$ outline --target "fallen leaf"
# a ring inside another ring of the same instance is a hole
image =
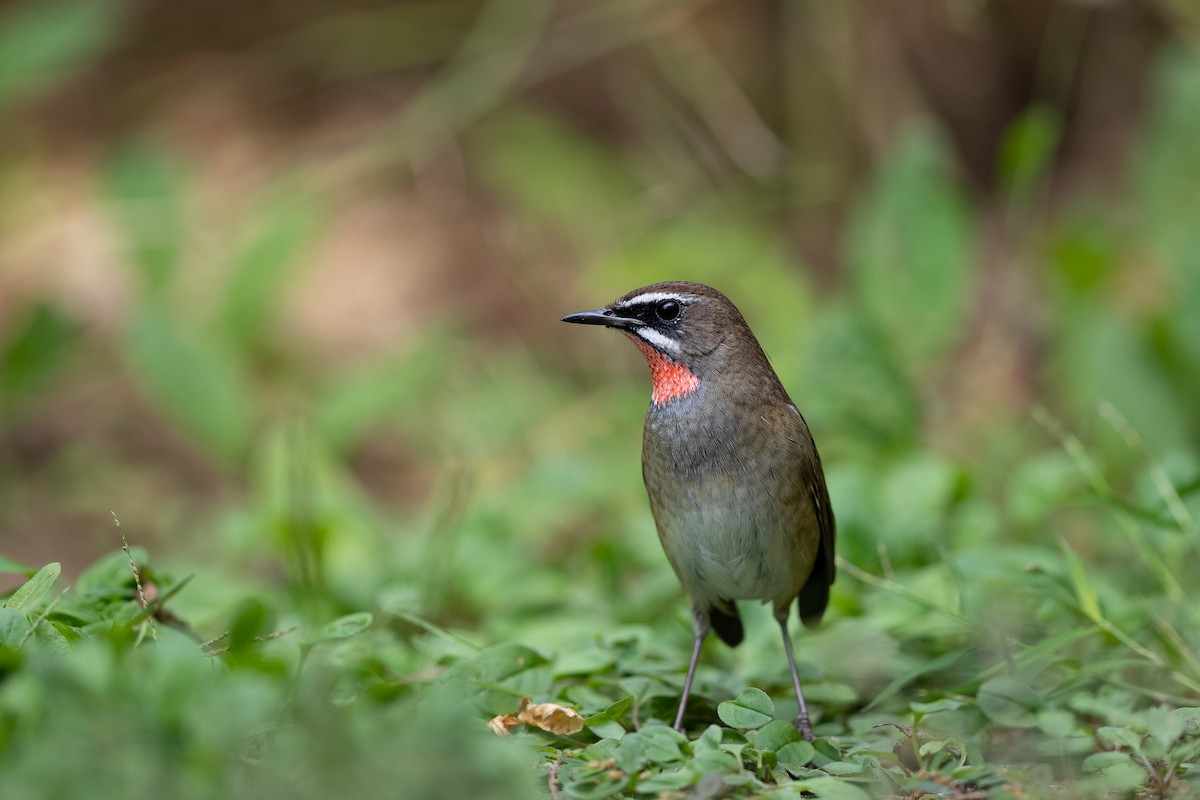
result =
[[[506,714],[496,716],[488,722],[488,728],[500,736],[507,736],[511,735],[509,729],[522,723],[515,715]]]
[[[510,729],[524,723],[560,735],[576,734],[584,727],[584,718],[575,710],[552,703],[531,704],[529,697],[523,697],[515,714],[498,715],[488,722],[488,727],[498,735],[505,736],[510,735]]]

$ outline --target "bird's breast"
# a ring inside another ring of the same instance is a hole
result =
[[[647,415],[643,444],[643,470],[646,486],[662,545],[684,588],[695,601],[737,599],[786,600],[796,594],[811,570],[818,538],[804,534],[817,526],[796,460],[800,457],[788,432],[774,429],[763,417],[707,408],[704,387],[696,394],[663,407],[652,407]]]

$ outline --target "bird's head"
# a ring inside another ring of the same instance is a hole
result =
[[[570,314],[563,318],[564,322],[605,326],[622,331],[637,345],[649,363],[654,381],[653,403],[659,406],[696,391],[704,380],[730,373],[731,359],[737,362],[737,353],[765,361],[762,351],[738,309],[721,292],[701,283],[674,281],[653,284],[631,291],[603,308]]]

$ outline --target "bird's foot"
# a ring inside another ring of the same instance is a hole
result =
[[[814,741],[815,737],[809,720],[806,716],[798,716],[795,721],[795,726],[805,741],[810,742]]]

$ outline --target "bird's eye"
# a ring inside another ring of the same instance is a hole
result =
[[[671,299],[661,300],[656,306],[655,310],[657,317],[662,321],[669,322],[677,318],[681,311],[681,306],[678,301]]]

